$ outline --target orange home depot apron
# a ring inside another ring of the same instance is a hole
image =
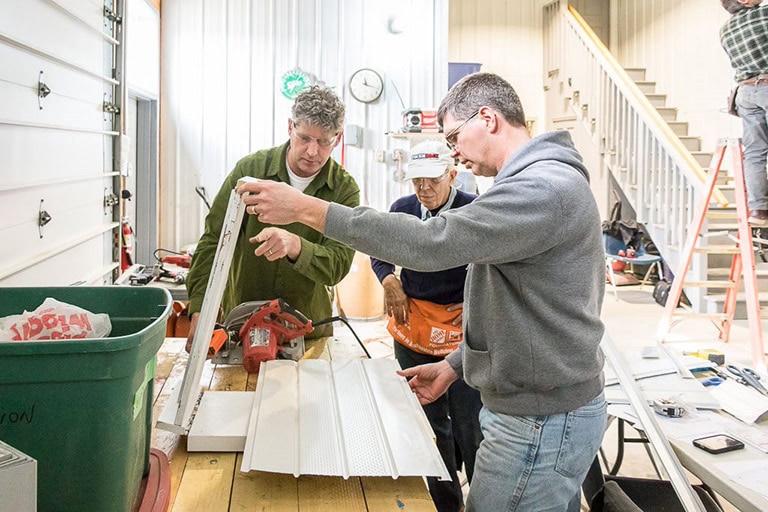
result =
[[[446,305],[441,305],[423,300],[408,298],[409,312],[409,325],[398,324],[392,315],[389,319],[387,328],[395,341],[416,352],[436,356],[446,356],[457,348],[463,338],[461,326],[454,326],[450,323],[462,313],[462,309],[451,311],[446,311]]]

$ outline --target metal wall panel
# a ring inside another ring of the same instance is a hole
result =
[[[392,142],[385,132],[400,128],[402,107],[435,107],[447,90],[447,46],[448,0],[395,0],[387,3],[344,0],[264,0],[256,1],[168,0],[162,3],[163,73],[161,117],[161,170],[162,175],[161,244],[175,249],[199,239],[206,210],[201,200],[195,195],[194,186],[203,184],[211,197],[238,160],[249,153],[287,141],[287,126],[292,102],[279,93],[280,76],[298,66],[337,91],[347,106],[347,123],[361,126],[362,134],[360,145],[344,147],[344,165],[359,182],[364,203],[385,210],[399,195],[393,177]],[[376,69],[386,81],[383,96],[373,104],[357,104],[346,91],[350,74],[362,66]],[[400,35],[388,32],[388,21],[395,16],[409,21],[410,28]],[[385,150],[386,162],[373,162],[375,150]],[[342,148],[337,148],[333,158],[342,159]],[[394,87],[404,99],[402,104]]]
[[[117,227],[115,207],[104,207],[104,195],[113,193],[116,177],[114,150],[117,131],[112,115],[103,113],[103,101],[111,98],[121,76],[112,77],[113,49],[119,47],[103,15],[104,3],[87,0],[8,0],[0,3],[0,127],[0,286],[69,285],[76,282],[100,283],[109,281],[116,266]],[[38,79],[50,87],[50,95],[38,100]],[[41,209],[51,215],[51,221],[41,229],[38,225]]]

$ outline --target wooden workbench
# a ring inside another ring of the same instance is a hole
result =
[[[240,473],[242,453],[187,453],[186,448],[186,437],[153,428],[151,446],[167,453],[171,468],[171,499],[168,511],[194,511],[217,512],[254,510],[284,512],[368,511],[372,512],[395,511],[435,512],[435,508],[422,477],[402,477],[395,480],[388,477],[356,477],[345,480],[339,477],[302,476],[298,478],[288,475],[262,472]],[[158,417],[169,397],[171,387],[182,380],[186,364],[185,340],[167,337],[158,354],[154,391],[154,419]],[[256,382],[255,375],[248,375],[241,366],[213,365],[207,362],[201,379],[204,389],[217,390],[254,391]],[[313,343],[308,342],[308,353],[320,356],[327,340],[323,339]]]

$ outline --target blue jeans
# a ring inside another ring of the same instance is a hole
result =
[[[743,132],[745,181],[747,189],[748,205],[750,210],[768,210],[768,175],[766,169],[766,160],[768,156],[768,121],[766,116],[768,111],[768,83],[759,85],[743,85],[739,87],[736,102],[738,113],[742,120]]]
[[[468,481],[472,482],[475,466],[476,452],[482,440],[479,415],[482,405],[479,392],[470,387],[461,379],[453,383],[445,394],[434,402],[422,407],[436,436],[436,444],[452,480],[448,481],[441,481],[434,477],[428,477],[427,482],[430,494],[438,512],[458,512],[464,504],[460,481],[457,472],[463,461]],[[403,368],[437,362],[444,358],[418,353],[396,342],[394,348],[395,357]]]
[[[549,416],[512,416],[494,413],[483,407],[480,416],[484,439],[477,454],[474,479],[467,500],[466,512],[539,512],[543,511],[564,512],[578,512],[580,507],[581,485],[602,441],[606,423],[606,402],[602,393],[589,403],[569,413]]]

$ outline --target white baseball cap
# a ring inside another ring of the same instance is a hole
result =
[[[426,141],[413,146],[409,163],[406,170],[405,179],[410,180],[416,178],[436,178],[440,176],[449,168],[454,168],[454,159],[450,156],[451,151],[444,141]]]

